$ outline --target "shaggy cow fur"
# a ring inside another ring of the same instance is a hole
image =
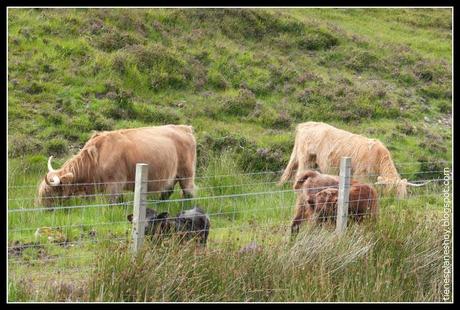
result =
[[[365,216],[369,216],[375,218],[378,212],[377,195],[376,191],[370,186],[366,184],[356,184],[350,187],[348,214],[354,218],[359,223]],[[314,210],[315,219],[322,222],[330,220],[334,223],[336,221],[338,194],[338,188],[327,188],[315,194],[307,196],[308,206]]]
[[[297,190],[297,197],[295,215],[291,227],[291,232],[293,235],[297,233],[301,224],[306,221],[313,222],[320,220],[325,220],[329,217],[335,216],[338,193],[339,177],[332,175],[322,174],[316,171],[308,170],[299,175],[294,185],[294,189]],[[362,217],[361,214],[366,213],[377,213],[377,193],[371,186],[359,183],[358,181],[352,179],[351,184],[349,200],[349,214],[355,214],[357,219]]]
[[[179,236],[181,241],[186,241],[194,239],[202,246],[206,246],[210,228],[210,220],[208,215],[199,207],[195,207],[191,209],[182,211],[174,217],[171,217],[168,212],[165,212],[158,214],[154,209],[146,208],[146,216],[145,235],[150,235],[156,237],[165,237],[174,233]],[[133,214],[129,214],[127,217],[128,221],[132,223]]]
[[[294,184],[293,188],[298,191],[296,201],[296,209],[295,216],[292,222],[291,231],[294,234],[298,232],[301,223],[306,220],[312,220],[314,210],[309,207],[307,199],[309,195],[313,195],[327,188],[332,187],[338,188],[339,181],[339,177],[337,176],[322,174],[316,171],[308,170],[298,175]]]
[[[45,197],[49,196],[66,197],[82,193],[89,194],[99,189],[111,194],[111,201],[115,201],[121,198],[121,194],[124,189],[132,190],[134,186],[136,163],[145,163],[149,165],[148,176],[149,181],[148,186],[148,191],[161,192],[161,199],[167,199],[171,195],[175,184],[179,182],[185,197],[192,197],[195,189],[196,143],[192,127],[183,125],[164,125],[166,126],[148,127],[102,132],[94,134],[79,153],[67,161],[60,169],[54,170],[51,166],[51,156],[48,165],[49,171],[40,185],[38,192],[38,203],[48,206],[52,205],[55,201]],[[95,185],[90,183],[104,183]]]
[[[368,176],[376,176],[379,184],[385,184],[388,190],[396,187],[398,197],[405,198],[407,185],[415,185],[405,179],[401,179],[392,160],[391,155],[387,148],[378,139],[370,139],[366,137],[348,132],[320,122],[307,122],[298,125],[296,128],[295,144],[288,164],[280,180],[280,185],[293,177],[296,169],[299,174],[306,169],[313,169],[318,167],[321,172],[326,173],[336,173],[342,157],[351,157],[352,161],[352,172],[359,179],[367,179]]]

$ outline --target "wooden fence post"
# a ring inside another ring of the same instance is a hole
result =
[[[349,195],[351,179],[351,157],[342,157],[340,163],[339,186],[337,212],[336,228],[336,232],[340,234],[346,230],[347,224],[348,213],[349,199]]]
[[[148,164],[138,163],[136,166],[135,184],[134,199],[133,209],[132,228],[132,237],[133,241],[132,246],[132,251],[136,254],[141,249],[144,240],[145,226],[146,202],[148,183]]]

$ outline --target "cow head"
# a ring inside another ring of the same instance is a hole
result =
[[[164,212],[159,214],[154,210],[150,208],[146,208],[145,225],[145,235],[161,235],[170,232],[174,225],[170,217],[168,212]],[[128,214],[127,218],[129,222],[132,222],[133,214]]]
[[[321,217],[326,217],[322,220],[326,220],[328,216],[333,216],[335,213],[338,200],[338,189],[334,188],[328,188],[319,192],[315,195],[311,195],[308,197],[315,197],[313,198],[309,198],[309,205],[311,200],[313,202],[312,206],[314,207],[316,213]]]
[[[57,170],[52,167],[51,162],[53,156],[50,156],[48,162],[48,173],[40,184],[39,186],[37,203],[41,205],[50,206],[60,202],[59,201],[58,197],[65,196],[69,196],[72,192],[72,186],[66,186],[67,184],[71,184],[74,179],[74,174],[64,169],[59,169]]]
[[[396,189],[396,193],[398,198],[405,198],[407,194],[407,186],[419,187],[425,185],[430,182],[429,181],[422,183],[414,183],[410,182],[406,179],[398,179],[400,178],[395,179],[385,178],[381,176],[380,175],[377,179],[376,185],[386,185],[389,189],[394,188]]]
[[[68,172],[61,169],[56,170],[52,167],[51,162],[53,156],[50,156],[48,162],[48,172],[45,178],[45,181],[48,186],[58,186],[62,184],[68,184],[72,182],[74,178],[74,174],[72,172]]]
[[[311,178],[319,175],[320,174],[316,171],[312,170],[308,170],[297,175],[296,179],[293,186],[294,190],[296,190],[300,189],[307,180],[309,178]]]

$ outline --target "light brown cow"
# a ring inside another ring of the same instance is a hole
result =
[[[297,125],[296,130],[295,144],[288,164],[284,171],[279,183],[281,185],[293,177],[296,171],[300,173],[307,169],[319,168],[322,173],[335,173],[338,169],[342,157],[351,157],[352,168],[352,172],[355,178],[364,180],[374,176],[378,178],[376,184],[384,184],[388,190],[396,187],[398,197],[402,198],[406,196],[408,185],[413,186],[422,186],[426,184],[416,184],[408,182],[407,179],[401,179],[392,160],[391,155],[387,148],[378,139],[370,139],[366,137],[343,130],[339,129],[327,124],[319,122],[308,122]]]
[[[52,155],[48,161],[48,172],[39,187],[38,196],[38,203],[48,206],[56,203],[56,199],[47,199],[47,197],[67,197],[80,194],[89,194],[98,189],[110,194],[112,203],[121,198],[123,189],[132,190],[134,186],[136,163],[145,163],[149,165],[148,172],[148,185],[148,191],[161,193],[161,199],[167,199],[172,194],[175,183],[179,182],[184,197],[192,197],[195,189],[196,143],[192,127],[183,125],[166,125],[160,126],[117,130],[102,132],[94,134],[77,155],[66,161],[60,169],[54,170],[51,164]]]
[[[291,227],[292,236],[297,233],[301,224],[306,221],[311,222],[325,221],[329,218],[335,219],[338,194],[339,176],[322,174],[316,171],[308,170],[299,175],[293,187],[297,192],[297,197],[295,215]],[[370,186],[359,182],[355,180],[351,180],[349,200],[349,214],[355,216],[355,219],[359,220],[366,214],[376,215],[377,211],[377,192]]]

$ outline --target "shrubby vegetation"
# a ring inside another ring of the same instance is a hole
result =
[[[221,129],[243,136],[255,149],[273,149],[258,138],[268,134],[276,139],[291,134],[297,123],[311,120],[328,122],[342,127],[343,123],[352,124],[350,130],[360,133],[358,124],[375,127],[385,124],[385,132],[394,132],[394,125],[408,120],[416,126],[441,137],[436,143],[446,146],[439,149],[409,144],[403,151],[415,154],[414,161],[433,157],[450,160],[450,136],[443,135],[445,124],[440,125],[436,120],[449,118],[451,114],[451,39],[449,10],[400,10],[392,19],[382,10],[337,10],[303,9],[297,10],[177,9],[126,10],[116,9],[12,9],[9,16],[9,156],[14,158],[32,154],[70,156],[75,148],[81,147],[93,130],[109,130],[131,126],[145,126],[172,123],[187,123],[193,125],[199,138],[203,139],[206,132]],[[392,139],[388,142],[397,162],[405,159],[400,149],[404,139]],[[271,169],[270,165],[246,165],[242,169]],[[284,159],[291,150],[284,147],[278,149]],[[249,125],[259,133],[255,136],[243,128]],[[426,132],[418,131],[414,137],[422,140]],[[379,24],[379,36],[374,31],[374,20]],[[213,146],[202,144],[209,152]],[[382,135],[369,135],[384,140]]]

